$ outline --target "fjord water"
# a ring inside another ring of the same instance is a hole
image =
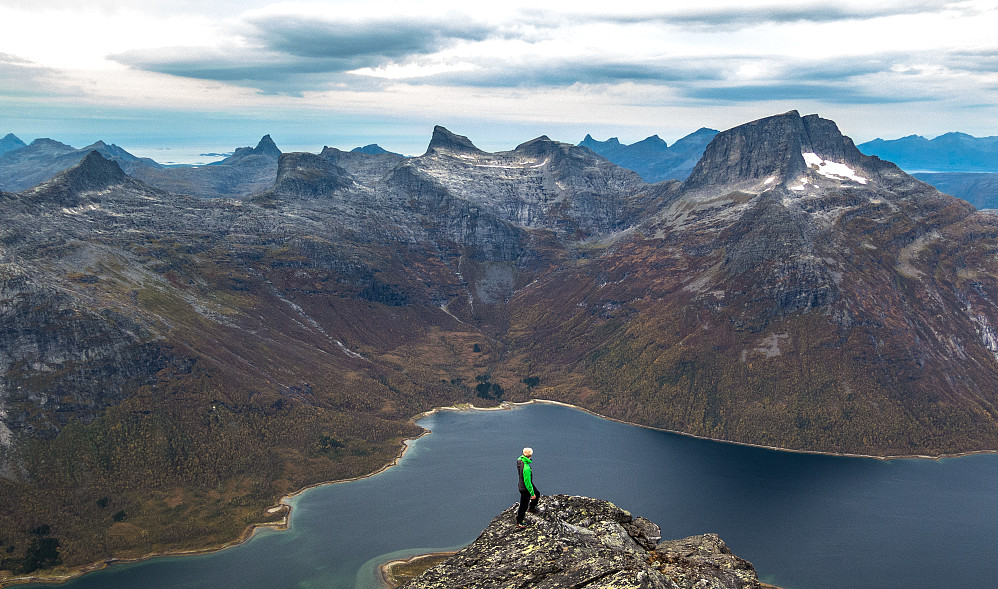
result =
[[[998,576],[998,484],[998,455],[982,455],[940,460],[880,460],[791,453],[695,439],[604,420],[564,406],[535,404],[504,411],[443,411],[418,422],[434,432],[414,442],[398,465],[367,479],[315,488],[295,497],[291,530],[258,532],[248,543],[212,554],[155,559],[96,572],[59,587],[82,588],[375,588],[377,564],[395,557],[462,546],[472,541],[494,516],[517,501],[514,461],[523,446],[533,446],[537,488],[544,494],[566,493],[603,498],[659,524],[666,539],[717,531],[736,554],[754,563],[762,579],[788,589],[952,587],[991,587]]]

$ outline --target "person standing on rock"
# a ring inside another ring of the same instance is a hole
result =
[[[532,448],[525,447],[522,454],[517,460],[518,480],[518,487],[520,495],[519,505],[516,516],[516,520],[517,528],[525,528],[524,519],[527,512],[533,513],[537,513],[537,504],[539,497],[539,492],[533,482],[532,469],[531,465],[533,452]]]

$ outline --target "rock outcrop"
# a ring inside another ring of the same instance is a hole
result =
[[[434,127],[431,139],[427,149],[426,154],[430,154],[439,151],[470,154],[483,154],[485,153],[474,145],[471,140],[464,136],[456,134],[439,125]]]
[[[662,589],[757,589],[761,586],[752,563],[733,555],[717,534],[707,534],[676,540],[660,541],[660,527],[647,519],[636,517],[606,501],[577,496],[555,495],[541,498],[537,514],[528,515],[526,529],[517,529],[515,522],[515,505],[497,516],[472,544],[405,585],[403,589],[510,588],[516,587],[612,589],[623,588]]]
[[[425,155],[404,161],[388,179],[388,189],[397,193],[410,191],[417,185],[419,194],[444,194],[458,198],[518,227],[552,230],[570,239],[610,234],[634,223],[649,209],[652,201],[644,190],[647,186],[637,174],[614,165],[589,150],[553,141],[545,136],[523,143],[511,151],[491,153],[480,151],[468,139],[437,126]]]
[[[349,187],[352,183],[348,173],[330,159],[319,155],[295,152],[280,155],[277,173],[277,178],[273,187],[254,198],[314,199],[328,197],[337,191]]]

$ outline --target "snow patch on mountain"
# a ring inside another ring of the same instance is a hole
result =
[[[866,184],[869,180],[856,174],[855,170],[844,164],[824,159],[812,152],[803,152],[802,155],[806,164],[810,167],[816,167],[819,174],[831,179],[839,180],[846,179],[851,180],[860,184]]]

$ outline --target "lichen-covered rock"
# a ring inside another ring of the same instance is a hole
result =
[[[683,539],[662,541],[654,552],[650,560],[658,570],[670,578],[680,587],[723,587],[729,589],[740,589],[760,586],[752,563],[733,555],[719,535],[713,534],[704,534]]]
[[[616,589],[748,589],[761,587],[751,563],[732,555],[717,535],[709,534],[658,544],[659,527],[644,518],[637,518],[609,502],[584,497],[556,495],[540,499],[537,514],[528,515],[526,528],[518,529],[515,523],[515,505],[497,516],[473,543],[442,563],[405,585],[404,589],[504,588],[509,587]]]

